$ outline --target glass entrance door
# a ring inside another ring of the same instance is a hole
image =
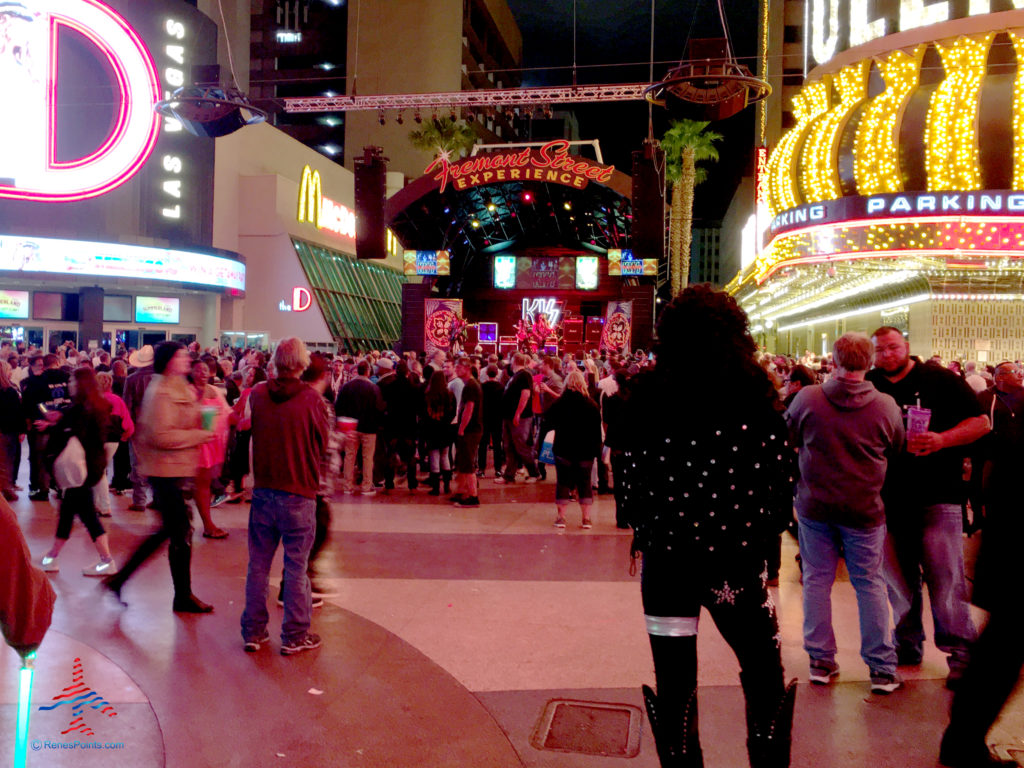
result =
[[[167,339],[167,331],[156,331],[140,330],[142,345],[155,345]]]
[[[48,333],[47,350],[53,352],[59,347],[69,341],[73,343],[77,350],[78,334],[77,330],[50,330]]]

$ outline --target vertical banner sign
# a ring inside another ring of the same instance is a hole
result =
[[[425,299],[424,349],[427,357],[438,351],[447,353],[450,349],[453,330],[457,323],[461,323],[463,307],[461,299],[433,299]]]
[[[633,306],[633,300],[627,301],[612,301],[608,304],[601,345],[604,348],[612,352],[627,353],[631,350],[631,329]]]

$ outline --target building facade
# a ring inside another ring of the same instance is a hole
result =
[[[813,67],[792,105],[796,123],[773,147],[760,187],[767,209],[757,258],[728,286],[748,312],[760,341],[776,351],[828,350],[836,337],[847,330],[870,331],[884,323],[907,331],[914,354],[987,362],[1024,357],[1024,288],[1019,263],[1024,251],[1024,123],[1022,13],[1007,3],[933,3],[926,6],[893,0],[868,13],[865,4],[839,1],[828,15],[816,3],[807,15],[806,50]]]

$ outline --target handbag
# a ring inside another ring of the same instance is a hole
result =
[[[72,435],[63,449],[54,462],[53,469],[54,477],[59,487],[63,490],[80,487],[85,484],[88,472],[86,464],[85,450],[78,438]]]

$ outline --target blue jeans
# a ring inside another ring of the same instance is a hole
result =
[[[283,544],[284,558],[282,644],[301,640],[309,630],[311,619],[311,591],[307,571],[308,558],[314,538],[316,500],[277,490],[260,488],[253,491],[248,528],[249,560],[245,590],[246,604],[241,619],[242,636],[246,642],[261,638],[266,631],[269,618],[267,607],[269,572],[279,542]]]
[[[922,579],[927,584],[934,623],[935,646],[948,655],[950,668],[963,668],[969,659],[969,648],[978,635],[969,612],[963,554],[962,510],[959,504],[939,504],[923,507],[894,509],[889,515],[889,538],[892,546],[887,549],[884,571],[896,626],[893,636],[895,646],[909,655],[921,656],[925,637],[922,619]]]
[[[857,598],[861,635],[861,657],[873,673],[895,674],[897,664],[896,653],[889,634],[889,609],[882,566],[886,527],[882,525],[873,528],[861,529],[801,519],[799,519],[799,546],[803,570],[804,647],[812,660],[834,662],[837,649],[831,619],[831,594],[839,558],[844,557]]]

